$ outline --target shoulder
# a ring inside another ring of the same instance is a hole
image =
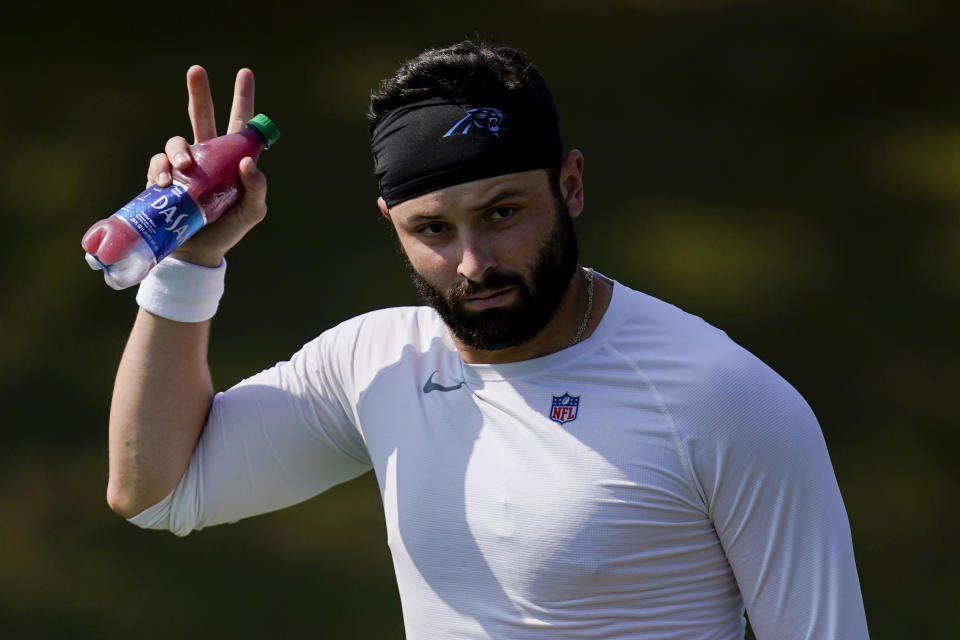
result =
[[[279,362],[268,370],[241,383],[248,384],[255,378],[262,382],[262,376],[269,374],[277,379],[270,384],[291,390],[297,394],[312,393],[322,390],[341,395],[346,406],[379,373],[401,361],[412,352],[422,352],[438,348],[445,351],[455,349],[442,321],[432,308],[411,306],[381,309],[353,317],[326,330],[303,346],[287,360]]]
[[[722,331],[699,317],[653,297],[624,287],[627,301],[627,309],[620,330],[609,340],[613,346],[629,356],[658,389],[666,407],[675,417],[678,428],[691,434],[734,430],[742,435],[760,426],[767,432],[778,422],[799,420],[816,424],[808,405],[796,390],[772,368]]]
[[[425,351],[440,345],[454,349],[453,344],[443,322],[432,308],[411,306],[380,309],[353,317],[325,331],[304,346],[300,354],[309,360],[318,362],[321,366],[332,367],[344,374],[359,369],[375,370],[395,362],[408,350]]]
[[[368,312],[349,319],[324,332],[321,336],[332,335],[342,339],[350,338],[380,342],[386,342],[398,340],[416,342],[421,339],[435,337],[443,327],[442,321],[432,308],[423,306],[409,306],[380,309]]]
[[[630,293],[630,310],[620,332],[610,340],[632,356],[658,395],[682,456],[688,460],[693,481],[711,512],[725,491],[746,496],[748,487],[762,485],[772,491],[786,483],[810,484],[810,476],[833,477],[821,428],[809,404],[793,386],[766,363],[707,322],[676,307],[637,292]]]
[[[698,316],[650,295],[628,288],[618,283],[615,290],[616,304],[611,307],[615,328],[606,338],[607,346],[635,364],[667,396],[665,400],[681,400],[684,396],[678,394],[709,384],[719,377],[753,374],[744,371],[744,365],[760,363],[752,355],[737,344],[723,331]]]
[[[698,318],[668,305],[664,307],[647,302],[646,309],[654,308],[661,326],[656,332],[662,345],[657,360],[656,383],[680,445],[686,451],[709,504],[722,483],[721,479],[741,478],[770,483],[774,477],[799,478],[814,468],[819,472],[830,469],[824,438],[815,414],[801,394],[769,365],[721,331]]]

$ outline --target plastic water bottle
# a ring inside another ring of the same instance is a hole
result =
[[[261,151],[273,145],[279,138],[279,130],[267,116],[260,114],[250,120],[243,131],[199,142],[189,147],[192,164],[182,172],[174,168],[171,172],[173,183],[167,187],[152,185],[111,216],[96,223],[85,233],[81,243],[88,264],[95,270],[103,270],[105,282],[114,289],[124,289],[143,280],[154,266],[182,244],[205,225],[214,221],[240,199],[243,188],[239,177],[238,166],[241,159],[250,156],[255,162]]]

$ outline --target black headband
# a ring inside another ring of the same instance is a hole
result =
[[[535,169],[556,167],[560,164],[562,148],[555,111],[532,111],[506,105],[460,104],[444,98],[434,98],[399,107],[385,116],[372,133],[371,140],[375,169],[381,195],[390,207],[412,198],[451,186],[485,178]]]

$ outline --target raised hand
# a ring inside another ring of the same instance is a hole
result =
[[[218,266],[226,252],[266,215],[266,178],[256,167],[251,158],[244,158],[239,165],[240,180],[245,192],[240,201],[217,220],[203,228],[172,254],[182,260],[209,267]],[[195,142],[201,142],[217,136],[214,108],[206,70],[195,64],[187,71],[188,111]],[[174,137],[167,141],[164,152],[151,157],[147,175],[148,184],[168,186],[172,183],[171,168],[183,171],[189,168],[193,161],[190,155],[189,144],[183,137]],[[243,130],[248,120],[254,116],[254,75],[250,69],[241,69],[236,76],[232,106],[226,133],[233,133]]]

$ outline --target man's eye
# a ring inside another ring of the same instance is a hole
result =
[[[430,237],[439,235],[445,231],[446,227],[443,223],[430,223],[419,228],[417,232],[422,235]]]
[[[501,220],[509,218],[515,215],[518,209],[511,207],[502,207],[495,210],[491,213],[491,219],[496,220]]]

